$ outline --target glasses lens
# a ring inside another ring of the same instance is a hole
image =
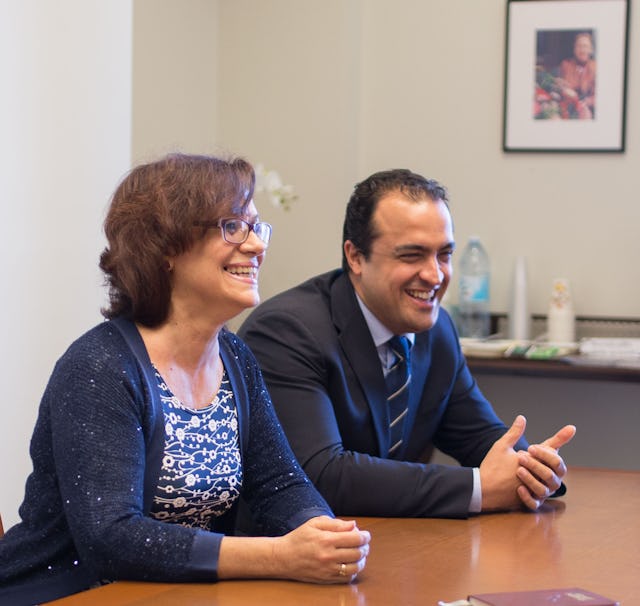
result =
[[[249,224],[240,219],[227,219],[229,220],[224,220],[222,224],[224,237],[227,242],[234,243],[242,243],[247,239],[249,231]]]
[[[269,243],[271,235],[271,225],[267,223],[260,222],[253,225],[253,229],[256,234],[265,244]]]
[[[250,230],[253,230],[263,243],[268,244],[271,236],[271,232],[272,228],[270,224],[262,222],[251,224],[241,219],[230,218],[221,220],[220,224],[222,228],[224,238],[228,243],[239,244],[243,243],[248,239]]]

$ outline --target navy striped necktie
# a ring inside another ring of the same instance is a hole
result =
[[[385,376],[390,423],[389,427],[390,443],[389,454],[392,458],[399,451],[402,444],[403,428],[408,406],[409,386],[411,381],[410,358],[409,350],[410,346],[409,339],[405,336],[394,336],[387,343],[396,358],[394,363]]]

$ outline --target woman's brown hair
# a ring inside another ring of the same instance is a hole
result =
[[[104,272],[109,290],[109,304],[101,311],[106,318],[122,316],[150,327],[156,326],[165,320],[168,313],[171,294],[170,274],[167,258],[187,251],[200,238],[204,237],[204,229],[194,227],[198,221],[215,221],[225,216],[241,214],[253,197],[255,178],[253,167],[243,158],[224,159],[201,155],[171,154],[157,161],[141,165],[130,171],[115,191],[104,223],[104,229],[108,244],[100,256],[100,268]]]

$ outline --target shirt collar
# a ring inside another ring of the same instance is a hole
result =
[[[355,292],[357,300],[377,349],[378,348],[389,340],[395,334],[387,328],[368,308],[357,294]],[[415,333],[406,333],[404,334],[409,340],[412,346],[415,341]]]

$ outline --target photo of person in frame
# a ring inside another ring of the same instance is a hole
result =
[[[539,120],[557,119],[564,120],[594,120],[596,115],[595,88],[596,79],[595,34],[594,30],[541,30],[536,33],[535,93],[533,107],[533,118]]]

